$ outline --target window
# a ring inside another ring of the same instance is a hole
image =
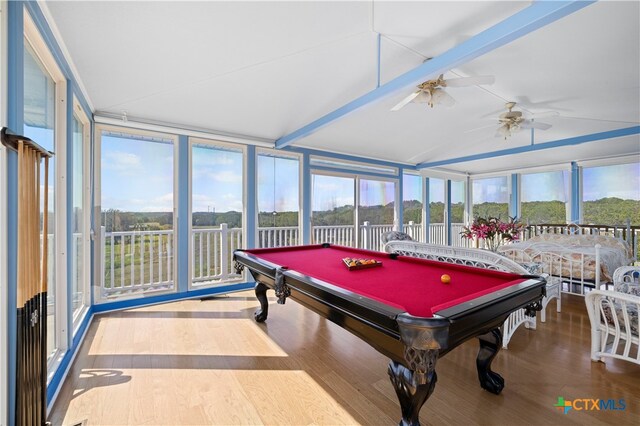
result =
[[[258,247],[276,247],[301,244],[301,239],[299,233],[300,188],[299,190],[300,166],[298,158],[276,156],[268,154],[259,154],[257,158],[257,197],[258,219]]]
[[[568,171],[555,171],[530,174],[523,174],[521,177],[521,218],[524,223],[535,224],[559,224],[566,223],[569,213],[567,208],[570,198],[570,180]]]
[[[205,285],[218,284],[241,278],[232,268],[232,258],[234,249],[242,248],[244,198],[243,181],[244,159],[245,155],[243,149],[230,144],[215,143],[193,139],[191,143],[191,269],[191,285],[201,287]]]
[[[49,368],[54,369],[59,361],[58,354],[67,348],[66,330],[67,326],[66,296],[68,291],[66,280],[66,196],[65,181],[66,116],[66,81],[28,13],[25,13],[23,68],[24,88],[23,100],[24,126],[21,132],[43,147],[56,153],[49,161],[48,183],[49,187],[47,208],[48,212],[48,240],[47,345],[47,351],[49,355]],[[39,174],[44,185],[44,166]]]
[[[395,219],[395,182],[362,178],[359,178],[358,207],[358,219],[360,226],[360,243],[359,247],[374,250],[382,250],[380,237],[384,233],[393,230]]]
[[[445,209],[445,182],[443,179],[435,178],[429,178],[429,215],[430,219],[429,228],[429,242],[433,244],[446,244],[445,221],[445,217],[444,213]]]
[[[473,206],[473,217],[498,217],[505,221],[509,216],[509,193],[507,177],[497,177],[473,180],[472,184]]]
[[[468,246],[469,240],[462,238],[460,234],[465,223],[465,213],[466,185],[464,181],[451,181],[451,198],[450,202],[451,206],[451,246]]]
[[[632,225],[640,225],[640,163],[624,164],[585,168],[583,170],[582,198],[583,202],[583,223],[606,225],[618,225],[625,224],[629,219]]]
[[[325,242],[354,247],[356,243],[354,230],[355,222],[355,177],[331,176],[313,173],[312,178],[312,233],[313,243],[321,243]]]
[[[175,204],[174,187],[174,152],[176,143],[174,139],[142,132],[131,133],[114,130],[101,130],[100,146],[101,158],[101,206],[103,277],[100,299],[144,294],[153,291],[170,291],[174,289],[175,256],[174,213]]]
[[[74,326],[74,333],[90,304],[89,283],[90,276],[89,229],[89,178],[88,155],[90,136],[89,121],[78,103],[74,101],[74,115],[72,121],[72,149],[68,156],[72,166],[72,211],[71,228],[72,250],[71,291],[72,311]]]
[[[423,185],[424,179],[420,175],[404,174],[403,179],[403,230],[415,240],[422,241],[423,191]]]

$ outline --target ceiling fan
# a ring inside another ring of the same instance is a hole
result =
[[[507,102],[505,105],[508,111],[501,114],[498,119],[499,123],[499,126],[494,137],[504,137],[505,140],[513,134],[523,129],[530,129],[532,128],[542,130],[546,130],[550,128],[550,124],[535,121],[532,119],[528,119],[524,117],[522,111],[513,110],[517,102]]]
[[[426,81],[417,86],[418,90],[409,95],[391,109],[391,111],[398,111],[406,105],[410,103],[425,103],[431,107],[435,105],[453,106],[455,102],[454,98],[449,95],[443,88],[448,87],[463,87],[476,85],[493,84],[496,79],[492,76],[487,76],[465,77],[449,79],[444,79],[442,73],[438,78]]]

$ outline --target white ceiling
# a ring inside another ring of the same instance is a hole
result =
[[[120,116],[125,110],[129,117],[274,141],[376,88],[377,80],[377,33],[381,33],[381,84],[386,82],[453,47],[528,6],[529,2],[188,2],[55,2],[46,3],[97,114]],[[411,104],[394,113],[389,109],[412,91],[407,89],[355,112],[294,143],[301,146],[412,164],[444,160],[532,144],[530,131],[522,131],[506,141],[494,137],[497,121],[506,101],[515,101],[527,114],[555,111],[560,115],[538,119],[554,126],[550,130],[534,132],[534,144],[634,126],[640,123],[640,2],[598,2],[453,70],[444,76],[495,75],[496,83],[490,86],[446,89],[458,102],[452,109]],[[495,159],[445,165],[446,170],[477,173],[597,158],[640,154],[640,137],[636,135]]]

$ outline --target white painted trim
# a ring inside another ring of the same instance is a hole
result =
[[[457,172],[449,170],[441,170],[431,168],[427,169],[422,169],[419,171],[422,176],[428,178],[436,178],[444,180],[449,180],[465,178],[469,174],[462,172]]]
[[[131,128],[124,128],[116,126],[96,124],[95,129],[95,145],[94,156],[95,160],[94,173],[95,173],[94,182],[95,188],[94,192],[95,202],[95,207],[99,207],[101,212],[102,207],[101,202],[101,155],[102,133],[106,131],[125,133],[129,135],[156,138],[161,138],[170,140],[173,146],[173,224],[174,240],[172,245],[174,252],[172,264],[173,278],[173,289],[160,291],[155,291],[149,294],[136,294],[128,296],[123,296],[107,298],[103,298],[100,290],[102,285],[102,261],[101,244],[94,244],[94,254],[96,255],[94,267],[94,276],[95,280],[94,285],[94,304],[97,304],[123,300],[140,299],[147,297],[151,297],[163,294],[169,294],[178,292],[177,257],[175,254],[177,249],[176,244],[178,240],[178,232],[177,227],[178,219],[177,215],[178,197],[178,152],[179,137],[175,134],[159,134],[155,132]],[[98,229],[95,233],[96,235],[100,234],[101,220],[102,215],[100,213],[96,221]]]
[[[172,134],[183,135],[191,137],[234,143],[267,147],[272,149],[274,145],[272,141],[265,139],[252,138],[248,136],[234,135],[207,129],[186,128],[181,126],[167,123],[163,124],[145,120],[128,118],[126,122],[119,118],[111,117],[98,113],[94,115],[94,120],[96,124],[102,124],[116,126],[123,128],[144,130]]]
[[[91,206],[90,199],[90,157],[89,155],[91,142],[90,133],[90,122],[84,110],[74,95],[73,104],[73,118],[82,124],[83,128],[82,141],[83,148],[82,169],[83,185],[82,192],[83,226],[82,233],[83,251],[82,255],[83,271],[83,297],[84,301],[83,305],[77,313],[72,311],[72,336],[75,336],[77,329],[81,323],[90,305],[90,294],[91,289],[90,282],[90,268],[85,267],[90,264],[90,210]]]
[[[601,159],[584,161],[578,161],[577,163],[580,167],[589,168],[606,166],[627,164],[636,163],[640,163],[640,154],[634,154],[632,155],[623,156],[617,157],[605,158]]]
[[[397,177],[399,173],[399,168],[394,166],[386,165],[381,165],[370,163],[339,158],[335,158],[328,156],[310,154],[310,167],[320,167],[333,168],[347,170],[351,167],[355,173],[374,173],[382,175],[386,175],[392,177]],[[326,162],[326,164],[319,164],[316,162]]]
[[[101,224],[102,216],[100,213],[102,211],[101,200],[101,152],[102,128],[98,125],[94,126],[93,151],[93,179],[92,186],[94,199],[93,200],[94,220],[91,224],[93,232],[93,239],[94,255],[90,263],[94,272],[94,278],[91,284],[91,291],[93,303],[97,303],[101,298],[101,289],[104,279],[101,262],[103,257],[102,248],[102,235],[101,231],[102,223]]]
[[[525,169],[521,169],[520,171],[513,171],[513,173],[517,173],[522,176],[526,175],[543,173],[558,172],[562,171],[563,172],[571,172],[571,163],[564,163],[561,165],[545,166],[533,167]]]
[[[53,35],[68,66],[73,75],[73,77],[90,109],[92,112],[94,109],[93,104],[86,88],[75,65],[57,26],[51,14],[46,1],[41,0],[37,0],[37,2],[50,30]]]
[[[7,273],[7,219],[6,215],[7,209],[6,191],[7,187],[6,176],[7,163],[6,158],[6,148],[0,143],[0,377],[4,378],[0,382],[0,424],[8,424],[8,380],[5,380],[8,376],[8,334],[7,315],[8,305],[7,284],[8,280]],[[7,80],[7,68],[8,46],[7,42],[8,28],[7,11],[8,3],[0,0],[0,125],[4,127],[7,123],[7,93],[8,89]]]
[[[6,148],[0,144],[0,377],[7,378],[8,349],[7,342],[7,334],[8,330],[7,321],[8,300],[7,295],[7,219],[6,214],[7,210],[6,189],[6,169],[7,165],[6,156]],[[7,380],[4,379],[0,381],[0,424],[8,424],[7,411],[7,398],[8,400]]]

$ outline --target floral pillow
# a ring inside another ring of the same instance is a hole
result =
[[[636,283],[622,282],[615,285],[615,291],[616,291],[627,294],[638,296],[640,296],[640,284]]]
[[[621,332],[626,332],[624,313],[622,303],[618,302],[610,302],[612,303],[607,303],[602,306],[605,318],[604,319],[610,327],[615,327],[615,322],[611,310],[611,305],[613,305],[620,327]],[[627,305],[627,314],[630,324],[630,330],[632,334],[637,337],[639,335],[638,320],[638,309],[636,305]]]

